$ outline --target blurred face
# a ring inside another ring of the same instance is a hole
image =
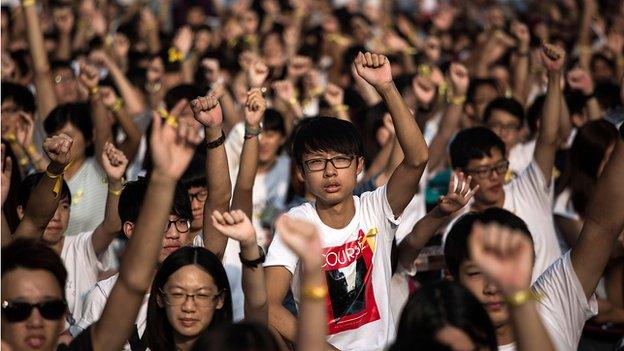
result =
[[[222,292],[220,292],[212,276],[197,265],[188,265],[181,268],[171,275],[163,287],[158,299],[159,305],[164,308],[169,322],[173,328],[175,341],[182,341],[195,338],[208,327],[216,310],[221,309],[224,303]]]
[[[72,123],[68,122],[61,129],[53,134],[57,135],[61,133],[65,133],[73,139],[72,150],[72,155],[74,159],[86,157],[86,150],[87,146],[91,144],[92,140],[86,140],[82,132],[76,127]]]
[[[262,164],[269,164],[275,161],[276,155],[284,141],[282,134],[276,131],[263,131],[259,137],[259,162]]]
[[[268,66],[276,66],[281,65],[284,59],[283,57],[284,49],[280,40],[279,34],[275,33],[270,33],[264,41],[262,49],[262,54],[266,61]]]
[[[615,74],[610,66],[602,59],[598,59],[593,63],[592,68],[592,73],[595,81],[610,81]]]
[[[15,134],[16,128],[19,118],[18,114],[20,110],[12,99],[6,99],[2,102],[1,109],[1,115],[0,113],[2,124],[1,122],[2,137],[4,138],[7,133],[11,133]]]
[[[9,322],[3,310],[1,326],[2,338],[14,351],[36,350],[49,351],[55,350],[57,340],[64,327],[64,315],[57,319],[45,319],[37,308],[33,308],[27,318],[23,321]],[[54,300],[64,299],[63,292],[57,281],[50,272],[38,269],[34,270],[18,268],[3,275],[2,280],[2,300],[10,303],[23,302],[34,304]]]
[[[463,171],[468,174],[472,175],[471,189],[479,184],[480,188],[475,195],[475,200],[483,204],[492,205],[496,204],[500,199],[504,197],[503,185],[506,172],[508,168],[508,162],[497,148],[490,149],[490,155],[480,159],[473,159],[469,161],[467,166]]]
[[[204,23],[205,21],[205,14],[202,8],[203,7],[195,6],[191,8],[190,8],[187,13],[187,24],[191,26],[198,26]]]
[[[488,84],[482,84],[477,88],[475,92],[473,106],[474,104],[474,112],[476,115],[475,117],[480,120],[481,120],[486,107],[493,100],[499,95],[497,90],[492,86]]]
[[[318,203],[328,206],[336,205],[346,200],[351,196],[357,182],[356,178],[363,168],[363,160],[354,156],[341,154],[332,151],[327,153],[327,151],[310,153],[303,156],[303,175],[300,167],[298,173],[303,181],[304,179],[309,191],[314,195]],[[333,158],[333,163],[325,160]],[[321,168],[326,161],[324,169]]]
[[[509,150],[518,143],[520,135],[521,124],[517,117],[505,111],[499,110],[493,110],[486,126],[490,129],[502,139],[505,144],[507,150]]]
[[[66,103],[77,102],[79,98],[79,89],[78,82],[72,70],[68,68],[57,68],[52,72],[53,74],[54,91],[56,96],[60,103]]]
[[[465,287],[479,300],[487,312],[495,327],[498,328],[509,323],[509,313],[506,305],[504,301],[503,295],[499,288],[482,273],[475,263],[470,260],[466,260],[459,266],[459,282]]]
[[[190,199],[193,218],[191,224],[191,229],[194,231],[201,230],[203,223],[203,211],[205,202],[207,198],[208,192],[206,187],[192,187],[187,191]]]
[[[259,22],[258,19],[258,15],[253,11],[246,11],[241,17],[241,21],[245,34],[253,34],[257,32]]]
[[[164,65],[161,59],[159,58],[155,58],[149,62],[147,69],[147,75],[146,77],[148,82],[152,83],[157,82],[161,80],[164,74]]]

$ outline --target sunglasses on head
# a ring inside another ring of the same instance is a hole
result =
[[[32,304],[25,302],[16,302],[2,301],[2,315],[8,322],[12,323],[21,322],[29,318],[32,312],[33,308],[37,308],[43,318],[49,320],[57,320],[62,318],[67,310],[67,306],[64,300],[60,299],[56,300],[45,301],[34,304]]]

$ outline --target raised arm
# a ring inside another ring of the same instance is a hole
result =
[[[35,1],[29,2],[22,2],[26,22],[26,26],[30,55],[32,62],[34,74],[34,83],[36,91],[38,111],[41,120],[44,120],[48,115],[58,104],[54,89],[47,53],[44,47],[44,40],[40,25]]]
[[[253,261],[257,260],[261,257],[255,231],[249,217],[241,210],[232,210],[234,211],[221,213],[217,211],[212,212],[212,218],[213,226],[224,235],[240,243],[240,257],[248,261]],[[242,275],[242,285],[245,298],[244,302],[245,310],[245,319],[249,320],[253,320],[264,324],[268,324],[268,309],[267,294],[264,277],[264,270],[261,264],[254,266],[243,264]]]
[[[571,253],[572,264],[588,299],[594,291],[610,257],[610,253],[617,238],[624,228],[624,176],[624,144],[622,140],[618,140],[607,164],[597,182],[593,196],[587,206],[585,221],[579,238]]]
[[[261,126],[260,124],[266,109],[266,103],[259,88],[254,88],[249,91],[244,109],[245,121],[245,133],[243,147],[241,152],[240,165],[232,199],[232,208],[241,210],[250,218],[252,218],[253,213],[253,201],[252,196],[254,183],[258,165],[258,161],[259,145],[258,136],[261,132]]]
[[[479,189],[478,185],[474,188],[470,190],[471,176],[465,178],[462,172],[452,174],[448,187],[448,193],[440,198],[436,206],[414,225],[411,233],[407,235],[399,245],[399,262],[404,268],[411,269],[421,250],[432,237],[439,231],[441,227],[451,219],[453,215],[463,208]]]
[[[183,123],[177,128],[162,122],[159,116],[154,113],[152,134],[150,141],[154,165],[143,202],[149,206],[142,206],[133,235],[129,241],[120,268],[119,277],[112,290],[101,317],[92,327],[91,333],[94,350],[120,350],[131,335],[136,317],[152,279],[157,261],[166,223],[171,207],[177,182],[190,162],[196,145],[201,141],[201,136]]]
[[[102,87],[100,92],[103,104],[114,116],[116,121],[121,127],[126,137],[117,147],[124,153],[128,159],[128,163],[133,161],[136,155],[140,146],[142,135],[141,131],[128,113],[123,99],[117,97],[114,90],[110,87]]]
[[[38,239],[42,237],[49,222],[53,217],[59,205],[63,174],[66,167],[71,161],[72,157],[72,149],[73,139],[65,134],[59,134],[46,139],[43,144],[43,148],[51,161],[45,174],[31,193],[26,206],[23,217],[15,232],[14,237],[26,237]]]
[[[586,97],[585,105],[587,109],[589,120],[596,120],[602,118],[603,112],[594,92],[594,82],[589,72],[581,67],[576,67],[567,73],[566,77],[569,85],[573,89],[581,91]]]
[[[302,279],[300,284],[301,298],[299,308],[298,329],[296,341],[297,349],[301,351],[309,351],[324,350],[327,344],[325,340],[327,324],[326,309],[326,297],[328,292],[322,268],[322,261],[320,237],[315,226],[311,223],[282,216],[276,221],[276,226],[287,246],[300,257],[303,262]]]
[[[558,131],[559,125],[559,119],[561,108],[561,71],[563,67],[565,59],[565,52],[556,46],[548,44],[544,44],[541,54],[543,63],[548,72],[548,85],[547,92],[542,113],[541,126],[538,133],[536,145],[534,153],[534,158],[541,170],[548,184],[551,178],[559,139]]]
[[[458,130],[462,114],[463,107],[470,80],[467,68],[463,65],[458,63],[452,63],[449,69],[448,75],[453,90],[447,101],[442,117],[438,131],[429,146],[429,154],[430,156],[428,166],[430,172],[434,172],[444,164],[447,157],[447,148],[450,141],[453,136]]]
[[[9,193],[11,185],[12,166],[12,162],[11,158],[7,156],[5,158],[5,146],[3,143],[1,146],[1,157],[0,159],[2,168],[1,171],[1,191],[2,209],[0,210],[1,214],[2,225],[1,230],[1,246],[3,247],[11,243],[12,240],[11,233],[8,223],[4,214],[4,205]]]
[[[387,198],[394,215],[399,217],[418,189],[418,184],[428,162],[428,148],[421,132],[408,108],[392,80],[390,64],[386,56],[367,53],[359,53],[354,63],[357,74],[374,87],[384,101],[392,117],[399,143],[405,155],[404,159],[394,172],[387,185]]]
[[[548,334],[542,322],[534,299],[525,297],[533,295],[530,286],[533,258],[533,248],[527,236],[495,224],[482,225],[477,223],[473,227],[469,240],[469,245],[471,257],[482,271],[500,288],[505,297],[510,311],[514,334],[518,351],[541,350],[555,350]]]
[[[94,128],[94,146],[96,155],[102,155],[105,143],[112,141],[112,127],[110,122],[108,121],[106,108],[102,102],[101,91],[99,84],[99,70],[94,65],[83,64],[80,68],[79,80],[83,86],[85,86],[89,92],[89,97],[91,116]],[[102,166],[101,159],[97,158],[98,163]]]
[[[122,181],[128,162],[123,152],[115,148],[113,144],[109,142],[104,145],[103,155],[101,155],[103,168],[107,176],[108,186],[108,191],[105,209],[105,214],[103,222],[96,228],[92,236],[92,243],[96,254],[100,254],[106,251],[113,239],[119,234],[122,224],[118,212],[119,197],[123,186]]]
[[[514,54],[513,69],[513,88],[514,96],[524,105],[526,104],[527,92],[527,83],[529,71],[530,38],[530,32],[526,24],[519,22],[513,22],[511,28],[514,35],[518,40],[518,45]]]
[[[200,97],[192,101],[191,104],[195,119],[204,126],[207,145],[206,176],[208,191],[208,198],[204,206],[203,238],[205,247],[216,255],[222,260],[227,242],[227,237],[220,233],[213,225],[210,219],[213,211],[225,212],[229,210],[231,194],[231,185],[226,152],[223,144],[224,140],[224,133],[222,129],[223,118],[220,105],[214,95],[210,95],[206,97]]]

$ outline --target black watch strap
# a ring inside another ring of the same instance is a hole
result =
[[[259,265],[265,262],[266,256],[264,251],[261,246],[258,246],[259,254],[260,252],[260,257],[254,260],[249,260],[245,259],[242,255],[242,253],[239,253],[239,257],[242,264],[245,266],[253,268],[257,268],[258,266]]]

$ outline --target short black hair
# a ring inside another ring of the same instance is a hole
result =
[[[233,324],[224,324],[213,329],[209,328],[202,333],[193,346],[192,351],[241,351],[252,350],[275,351],[280,350],[279,344],[269,329],[263,324],[256,322],[241,321]]]
[[[24,178],[22,182],[19,184],[17,194],[17,206],[21,206],[25,210],[28,202],[34,189],[39,183],[46,173],[40,172],[31,174]],[[67,183],[63,178],[60,195],[60,199],[67,198],[71,205],[71,193]]]
[[[499,91],[499,86],[496,80],[492,78],[482,78],[478,79],[471,79],[469,85],[466,95],[466,103],[473,103],[476,92],[479,87],[488,85],[492,87],[497,91]]]
[[[87,147],[85,152],[87,157],[93,156],[95,152],[93,142],[93,121],[92,123],[90,108],[88,103],[68,103],[59,105],[50,112],[44,122],[44,129],[48,135],[54,134],[64,127],[69,122],[81,132],[85,140]]]
[[[262,124],[263,131],[274,131],[279,133],[284,136],[288,135],[287,134],[284,119],[280,112],[272,108],[267,108],[264,114],[263,121],[263,126]]]
[[[59,255],[51,248],[40,240],[23,238],[17,238],[12,242],[1,250],[1,275],[3,278],[5,274],[17,269],[22,268],[32,270],[44,270],[50,272],[55,278],[59,285],[61,291],[64,296],[65,287],[67,279],[67,272],[63,263]]]
[[[450,154],[451,166],[454,168],[465,168],[471,159],[479,159],[491,156],[491,152],[493,148],[498,149],[504,157],[506,152],[504,142],[494,132],[487,128],[483,127],[474,127],[459,131],[450,144]]]
[[[352,123],[347,121],[331,117],[311,117],[298,128],[294,136],[292,150],[294,159],[297,165],[302,167],[304,153],[330,151],[359,157],[364,155],[362,137]]]
[[[494,111],[499,110],[508,113],[518,119],[520,123],[519,128],[524,124],[525,116],[524,110],[522,104],[513,98],[502,97],[498,97],[490,102],[487,106],[484,112],[483,119],[484,123],[487,123],[491,117]]]
[[[182,176],[180,181],[187,190],[193,187],[207,187],[206,170],[206,144],[201,142],[197,147],[190,163],[185,172]]]
[[[3,102],[6,100],[12,100],[16,106],[26,112],[30,113],[34,113],[36,108],[34,95],[32,93],[28,88],[22,85],[10,82],[1,82],[1,101]]]
[[[177,103],[183,99],[187,99],[189,103],[194,99],[202,95],[200,90],[197,86],[189,84],[180,84],[168,90],[164,98],[164,100],[167,110],[171,110]]]
[[[454,278],[459,278],[459,268],[464,261],[470,258],[468,246],[468,239],[475,221],[485,224],[494,222],[511,229],[517,230],[525,235],[532,241],[532,237],[527,225],[523,220],[514,214],[504,209],[493,207],[480,212],[471,212],[464,215],[457,220],[453,225],[447,236],[444,246],[444,254],[446,265],[448,270]]]
[[[148,185],[148,179],[144,177],[140,177],[135,181],[128,182],[124,187],[120,196],[118,208],[118,212],[122,223],[129,222],[136,223],[140,212]],[[186,190],[179,182],[176,186],[171,213],[183,219],[192,220],[193,217],[189,198]]]

